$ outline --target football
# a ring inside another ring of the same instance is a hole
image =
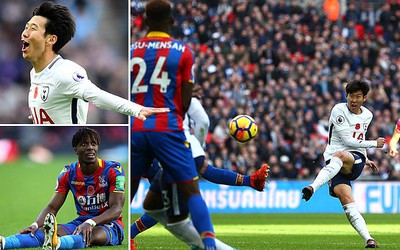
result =
[[[229,128],[230,134],[235,140],[241,143],[246,143],[252,140],[256,136],[258,131],[258,127],[255,121],[251,116],[245,115],[238,115],[231,120],[229,124]]]

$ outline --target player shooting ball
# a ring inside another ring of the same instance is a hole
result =
[[[75,33],[76,27],[74,18],[67,7],[46,1],[34,10],[32,17],[26,24],[21,36],[22,44],[22,55],[26,60],[31,62],[33,68],[30,73],[31,84],[28,97],[29,106],[31,114],[30,119],[37,124],[85,124],[87,120],[89,102],[102,109],[113,111],[145,120],[147,116],[157,113],[169,112],[169,108],[147,108],[102,90],[89,80],[85,69],[76,63],[72,61],[64,59],[58,54],[61,48],[71,40]]]

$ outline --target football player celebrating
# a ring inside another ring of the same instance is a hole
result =
[[[120,245],[124,237],[123,223],[121,215],[125,199],[125,175],[123,167],[117,162],[103,160],[97,157],[100,140],[100,136],[97,131],[89,128],[81,128],[75,134],[71,142],[79,161],[66,166],[59,175],[55,192],[49,203],[41,212],[35,221],[29,226],[21,230],[19,234],[6,237],[0,236],[0,249],[23,248],[31,248],[43,246],[43,249],[73,249],[91,246]],[[70,222],[63,224],[57,224],[56,217],[57,213],[64,203],[69,190],[73,194],[78,217]]]
[[[26,24],[21,36],[22,44],[22,52],[23,58],[31,62],[33,68],[30,73],[31,83],[28,98],[31,115],[29,117],[35,124],[85,124],[87,120],[89,101],[100,108],[117,112],[138,118],[143,120],[150,115],[161,112],[167,112],[169,109],[161,108],[147,108],[129,101],[100,89],[88,79],[87,74],[84,68],[74,62],[62,58],[58,53],[61,48],[72,39],[75,33],[75,21],[67,7],[50,2],[44,2],[33,11],[33,16]]]
[[[367,95],[370,89],[369,80],[364,79],[362,80],[353,80],[346,85],[346,95],[347,103],[336,104],[332,109],[329,121],[329,133],[328,144],[324,153],[324,158],[326,162],[326,166],[321,169],[313,183],[307,186],[302,189],[303,199],[308,201],[315,192],[323,185],[329,181],[329,192],[331,196],[338,198],[350,223],[353,227],[366,242],[366,248],[375,248],[379,246],[371,236],[368,230],[364,219],[357,209],[353,195],[350,181],[356,180],[360,175],[365,165],[369,166],[374,172],[378,172],[377,165],[368,159],[366,148],[382,148],[385,144],[385,138],[381,137],[375,140],[366,140],[367,129],[373,118],[372,112],[362,105],[367,99]]]

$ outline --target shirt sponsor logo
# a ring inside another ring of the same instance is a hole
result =
[[[71,181],[71,184],[76,185],[85,185],[85,182],[83,182]]]

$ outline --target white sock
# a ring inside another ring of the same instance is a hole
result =
[[[364,219],[356,207],[356,205],[353,201],[353,203],[349,203],[343,206],[343,208],[350,223],[353,227],[365,241],[366,243],[368,239],[373,239],[370,234],[368,230]]]
[[[200,249],[204,249],[204,245],[200,236],[194,226],[192,222],[188,217],[184,220],[179,222],[173,223],[168,223],[166,227],[164,227],[179,239],[184,242],[189,246],[192,247],[196,247]],[[217,250],[232,250],[235,249],[217,239],[215,239],[216,245]]]
[[[314,192],[323,185],[333,178],[339,172],[343,165],[343,163],[340,158],[339,158],[335,156],[333,157],[332,157],[329,164],[321,169],[318,174],[314,181],[310,186],[314,189]]]
[[[168,225],[167,224],[167,216],[166,209],[154,210],[149,210],[143,209],[144,211],[154,219],[158,221],[158,222],[164,226]]]
[[[184,242],[189,246],[191,247],[195,247],[200,249],[204,249],[204,246],[201,238],[194,226],[192,222],[189,218],[187,218],[183,220],[175,223],[169,223],[164,227],[169,231],[176,237],[180,240]]]

